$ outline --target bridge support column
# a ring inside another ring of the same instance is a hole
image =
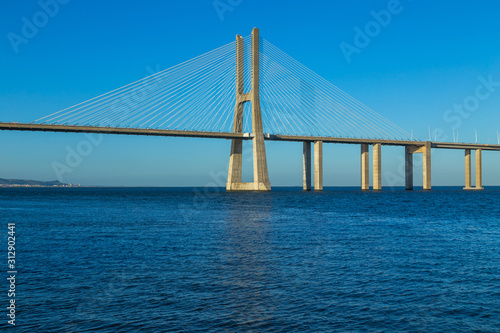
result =
[[[361,144],[361,189],[365,191],[370,189],[369,188],[369,145],[367,144]]]
[[[413,190],[413,152],[411,147],[409,146],[405,146],[405,189],[408,190]]]
[[[413,190],[413,154],[418,153],[423,153],[423,190],[431,190],[431,142],[429,141],[422,146],[405,146],[405,186],[406,190]]]
[[[471,174],[471,150],[469,149],[465,149],[465,185],[464,190],[468,190],[472,189]]]
[[[476,182],[475,187],[472,187],[471,166],[471,149],[465,149],[465,185],[464,190],[483,190],[482,183],[482,149],[475,149],[475,180]]]
[[[428,140],[423,148],[423,190],[431,190],[431,142],[429,141]]]
[[[480,190],[484,189],[482,186],[482,149],[476,149],[475,152],[475,165],[476,181],[475,188],[476,190]]]
[[[303,190],[306,191],[311,191],[311,142],[303,142]]]
[[[314,144],[314,190],[317,191],[322,191],[323,189],[323,142],[321,141],[315,141]]]
[[[254,181],[250,183],[242,183],[241,179],[242,167],[242,139],[233,139],[232,143],[228,179],[226,187],[228,191],[236,190],[247,191],[270,191],[271,187],[268,176],[267,162],[260,104],[259,77],[259,30],[254,28],[252,32],[251,63],[251,91],[245,94],[244,89],[244,48],[243,39],[240,35],[236,36],[236,102],[233,132],[238,133],[243,133],[243,105],[247,102],[251,102],[252,109],[253,155],[253,161]]]
[[[381,189],[381,182],[382,178],[381,169],[381,145],[380,143],[376,143],[374,144],[373,145],[373,190],[376,191],[380,191]]]
[[[237,101],[235,107],[235,111],[233,127],[233,133],[243,133],[243,103],[238,103],[238,97],[242,96],[244,92],[243,62],[244,42],[242,37],[238,35],[236,38],[236,58],[237,62],[236,71],[236,89]],[[233,190],[236,185],[242,182],[242,139],[234,139],[232,140],[228,175],[227,190]]]

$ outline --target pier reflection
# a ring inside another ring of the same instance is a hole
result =
[[[276,277],[277,259],[273,256],[276,252],[273,248],[273,237],[272,196],[268,193],[260,193],[241,195],[237,193],[230,193],[234,198],[227,209],[227,215],[225,219],[225,231],[222,242],[224,247],[221,251],[221,267],[224,271],[224,280],[225,294],[227,298],[224,302],[231,321],[236,325],[246,325],[250,324],[254,327],[265,327],[276,323],[275,313],[278,300],[275,292],[279,286],[275,285],[277,281]]]

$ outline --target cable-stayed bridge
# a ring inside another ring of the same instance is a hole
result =
[[[465,189],[476,189],[482,189],[481,150],[500,150],[500,145],[490,145],[415,141],[410,134],[364,105],[312,71],[260,36],[258,29],[254,29],[250,37],[237,36],[235,41],[173,67],[27,124],[13,123],[0,123],[0,130],[97,133],[132,135],[172,136],[228,139],[232,141],[227,186],[227,190],[270,190],[265,145],[266,140],[303,142],[303,185],[305,190],[310,190],[312,181],[312,163],[314,167],[314,190],[323,190],[323,143],[361,144],[361,186],[363,190],[369,190],[369,145],[373,145],[373,190],[381,190],[381,145],[403,146],[405,150],[406,189],[413,190],[413,153],[423,153],[423,189],[431,190],[431,148],[465,149]],[[242,182],[242,140],[252,140],[254,181],[249,183]],[[471,182],[471,150],[475,150],[476,180],[474,188]],[[314,164],[312,160],[312,144],[314,144]]]

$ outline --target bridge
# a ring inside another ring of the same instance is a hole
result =
[[[314,191],[323,191],[323,143],[360,144],[361,176],[361,190],[369,190],[370,168],[369,146],[372,146],[372,163],[373,191],[382,190],[381,146],[400,146],[405,148],[405,189],[413,190],[413,154],[423,154],[423,190],[431,190],[431,149],[460,149],[465,151],[465,190],[482,190],[482,150],[500,151],[499,145],[421,141],[414,139],[410,134],[356,100],[285,53],[259,35],[259,30],[255,28],[249,37],[236,36],[236,41],[175,66],[89,100],[29,123],[0,123],[0,130],[162,136],[226,139],[231,141],[228,176],[226,190],[231,191],[270,191],[272,186],[269,179],[265,146],[266,141],[290,141],[303,143],[303,190],[312,190],[312,175],[314,171]],[[242,182],[242,156],[244,139],[253,142],[253,182]],[[475,151],[475,187],[472,187],[471,162],[471,151]]]

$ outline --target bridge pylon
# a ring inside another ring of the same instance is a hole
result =
[[[271,191],[271,185],[268,176],[268,172],[263,129],[260,102],[259,79],[259,29],[254,28],[252,32],[251,59],[251,92],[244,93],[244,41],[241,35],[236,35],[236,100],[233,130],[234,133],[243,133],[243,107],[246,102],[250,102],[252,109],[252,121],[253,165],[254,181],[249,183],[242,182],[242,139],[233,139],[232,141],[227,184],[225,188],[229,191]]]

